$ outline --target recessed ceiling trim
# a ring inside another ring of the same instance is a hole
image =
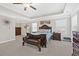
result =
[[[60,11],[62,12],[52,13],[48,14],[39,16],[31,17],[29,18],[33,19],[43,17],[54,15],[62,14],[64,12]]]
[[[42,12],[40,11],[41,13],[40,14],[35,14],[36,12],[35,13],[34,12],[29,13],[28,16],[26,12],[24,12],[21,10],[21,12],[20,11],[18,11],[18,9],[16,8],[17,9],[9,8],[12,7],[12,6],[9,6],[9,5],[4,5],[2,4],[3,7],[5,8],[8,9],[13,12],[26,18],[29,18],[30,19],[40,18],[40,17],[51,16],[52,15],[62,14],[65,8],[65,3],[64,4],[59,6],[59,8],[61,8],[61,9],[58,9],[58,7],[55,8],[54,10],[55,12],[52,12],[53,11],[47,10],[50,11],[49,13],[46,14],[46,10],[45,13],[41,14],[44,10]],[[48,8],[50,5],[48,4]],[[39,6],[36,5],[39,8]],[[55,9],[56,9],[57,11],[55,11]],[[43,6],[44,8],[45,6]],[[18,8],[20,8],[19,6]],[[24,15],[23,13],[25,13]],[[34,13],[33,15],[32,13]],[[30,14],[32,14],[31,16]],[[42,5],[41,6],[42,7]],[[53,10],[53,8],[52,9]],[[0,4],[1,5],[1,4]],[[57,5],[58,6],[58,5]],[[13,6],[14,7],[14,6]],[[58,9],[58,10],[57,10]],[[59,10],[59,11],[58,10]],[[57,11],[58,11],[58,12]],[[23,13],[22,12],[23,12]]]
[[[13,10],[12,9],[2,5],[0,5],[1,7],[5,8],[10,11],[12,11],[12,12],[21,16],[25,18],[29,18],[29,17],[22,14]]]
[[[62,11],[64,13],[67,3],[66,2]]]

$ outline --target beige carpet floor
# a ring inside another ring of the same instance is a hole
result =
[[[42,48],[41,52],[39,52],[37,47],[33,46],[34,45],[25,44],[25,46],[22,46],[22,38],[20,37],[18,38],[15,39],[17,40],[11,41],[6,43],[0,44],[0,56],[71,56],[72,54],[72,43],[70,42],[58,41],[52,40],[48,42],[47,47],[48,48]]]

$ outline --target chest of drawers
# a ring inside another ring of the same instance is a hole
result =
[[[60,42],[61,38],[61,33],[55,33],[54,31],[53,36],[53,40],[59,40]]]

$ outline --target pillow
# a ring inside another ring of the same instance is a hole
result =
[[[33,38],[32,34],[28,33],[27,34],[28,39],[29,38]]]

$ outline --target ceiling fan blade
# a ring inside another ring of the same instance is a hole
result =
[[[30,6],[32,9],[37,10],[35,7],[31,6]]]
[[[24,7],[24,11],[28,10],[27,9],[27,7]]]
[[[24,4],[22,3],[12,3],[15,4]]]

